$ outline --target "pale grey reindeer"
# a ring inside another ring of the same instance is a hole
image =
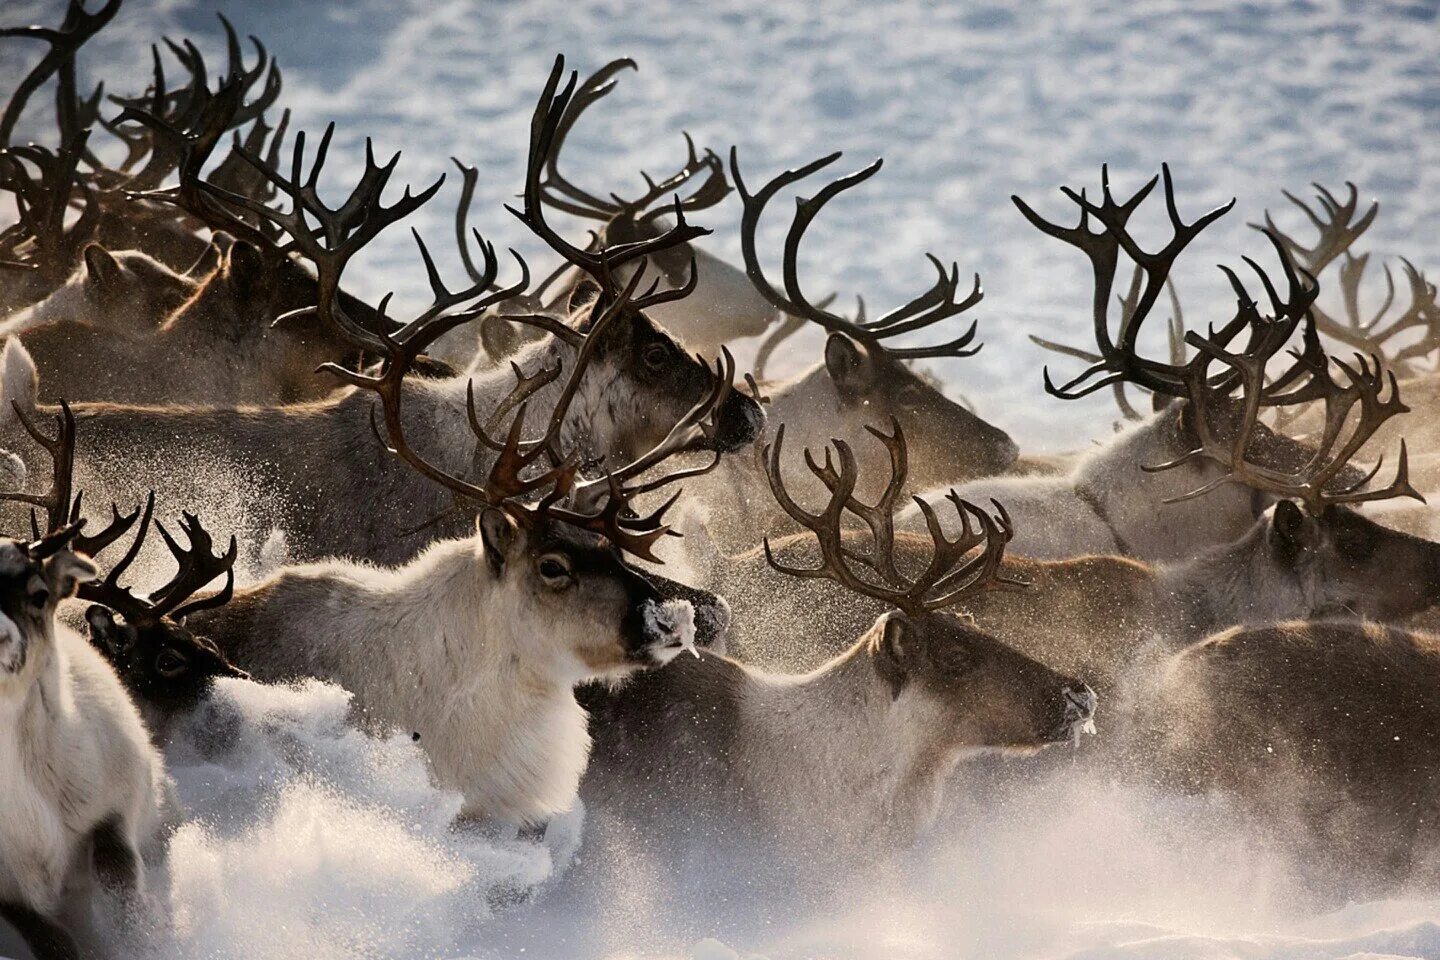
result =
[[[978,275],[968,289],[961,286],[958,266],[929,257],[938,274],[934,284],[906,303],[873,320],[848,319],[812,301],[801,288],[798,270],[799,249],[809,225],[831,199],[871,178],[881,167],[880,161],[826,184],[814,197],[800,201],[783,247],[783,283],[778,286],[765,275],[755,237],[764,211],[776,194],[832,164],[841,156],[837,152],[793,170],[783,172],[752,193],[742,180],[736,150],[731,153],[731,174],[743,205],[741,239],[747,273],[759,292],[786,315],[812,322],[827,332],[823,360],[787,382],[763,384],[768,400],[769,441],[780,425],[803,444],[815,444],[831,437],[859,435],[870,422],[892,418],[902,425],[916,454],[917,469],[910,478],[916,490],[1004,472],[1015,463],[1019,449],[1010,437],[940,391],[935,383],[908,365],[917,359],[970,357],[978,351],[975,321],[946,342],[916,346],[897,346],[895,338],[930,329],[973,308],[983,297]],[[698,486],[712,505],[706,520],[706,531],[725,547],[749,547],[762,535],[793,530],[793,524],[768,493],[763,469],[755,457],[733,458]]]
[[[82,525],[72,524],[31,542],[0,538],[0,776],[5,795],[0,808],[0,918],[10,923],[42,960],[81,957],[80,948],[95,949],[90,892],[96,879],[134,903],[145,882],[140,850],[157,828],[164,789],[164,769],[134,706],[109,664],[77,632],[56,623],[56,606],[97,574],[94,564],[70,547]]]
[[[1129,198],[1118,202],[1110,192],[1108,169],[1102,173],[1102,198],[1098,203],[1066,187],[1065,192],[1082,210],[1077,227],[1063,227],[1044,220],[1019,198],[1013,198],[1025,217],[1042,231],[1080,249],[1090,259],[1094,273],[1093,322],[1099,359],[1070,382],[1056,386],[1045,371],[1046,391],[1064,400],[1084,396],[1122,382],[1138,385],[1169,401],[1158,412],[1080,456],[1064,475],[1004,477],[973,481],[954,488],[962,498],[1000,498],[1015,515],[1020,539],[1012,549],[1036,559],[1118,553],[1149,561],[1177,561],[1205,548],[1238,540],[1275,499],[1271,494],[1235,483],[1223,484],[1202,501],[1182,497],[1223,477],[1225,472],[1212,462],[1193,455],[1204,429],[1223,437],[1233,437],[1242,412],[1233,403],[1212,405],[1203,424],[1188,398],[1185,363],[1145,358],[1136,345],[1143,324],[1164,291],[1172,264],[1194,238],[1233,206],[1234,200],[1187,223],[1179,215],[1168,165]],[[1281,386],[1295,383],[1315,363],[1319,345],[1306,318],[1319,289],[1312,278],[1299,273],[1272,234],[1285,277],[1283,296],[1254,261],[1246,260],[1259,276],[1276,323],[1264,329],[1284,343],[1298,329],[1306,336],[1305,355],[1276,377]],[[1263,468],[1294,472],[1314,457],[1313,449],[1257,423],[1249,453]],[[1128,219],[1162,179],[1172,236],[1158,251],[1145,250],[1129,233]],[[1144,277],[1137,297],[1129,297],[1117,336],[1110,331],[1109,309],[1120,254],[1134,261]],[[1222,343],[1241,330],[1254,328],[1259,308],[1233,271],[1221,266],[1237,297],[1236,313],[1223,327]],[[899,522],[908,529],[923,530],[923,518],[915,507],[902,511]],[[1300,403],[1275,391],[1262,401],[1267,405]],[[940,502],[948,492],[946,487],[923,495],[930,502]],[[1175,468],[1158,472],[1153,467],[1176,462]],[[1090,230],[1092,217],[1101,228]],[[1340,479],[1354,481],[1353,471]]]
[[[608,198],[578,186],[559,171],[559,158],[565,139],[586,110],[611,92],[621,71],[638,69],[631,59],[613,60],[579,84],[556,128],[540,179],[539,200],[557,211],[602,224],[592,233],[587,252],[620,245],[653,241],[673,230],[677,209],[690,213],[714,207],[729,193],[721,160],[713,151],[697,152],[693,140],[686,134],[687,161],[674,175],[658,180],[642,172],[646,190],[630,200],[613,193]],[[775,309],[751,286],[744,272],[700,248],[693,238],[656,251],[647,261],[672,286],[692,285],[692,292],[682,300],[654,304],[648,314],[690,351],[711,357],[733,341],[763,333],[776,317]],[[562,310],[576,297],[578,289],[594,282],[584,270],[567,257],[561,267],[541,282],[525,301],[532,305]],[[530,337],[505,324],[491,323],[483,327],[488,354],[501,361]],[[478,172],[460,165],[466,187],[461,207],[462,215]],[[638,262],[619,264],[616,279],[623,284]],[[689,195],[672,205],[670,198],[688,187]],[[457,229],[463,238],[466,223],[457,217]]]
[[[236,505],[250,516],[256,543],[275,525],[286,534],[292,560],[344,555],[391,563],[408,559],[430,541],[469,528],[445,492],[386,456],[374,440],[372,398],[364,391],[348,390],[318,403],[256,408],[159,408],[79,403],[74,408],[81,425],[77,469],[148,453],[130,472],[135,495],[155,487],[166,502],[184,510],[210,504],[213,473],[234,477],[257,495]],[[586,463],[629,463],[664,439],[673,424],[710,391],[711,376],[703,363],[686,355],[644,312],[649,305],[682,297],[685,290],[632,289],[622,298],[612,279],[617,266],[704,231],[683,222],[654,242],[587,253],[569,245],[545,223],[538,199],[538,177],[556,123],[574,89],[574,82],[557,94],[560,63],[534,117],[524,217],[542,238],[591,272],[604,288],[605,307],[593,302],[568,324],[544,317],[521,318],[544,326],[550,338],[527,349],[513,364],[524,378],[540,380],[533,401],[565,409],[560,438],[567,449],[581,451]],[[320,317],[335,316],[339,270],[385,225],[405,216],[435,193],[440,182],[387,208],[377,201],[399,157],[378,165],[368,151],[365,171],[347,203],[327,208],[312,193],[331,136],[328,129],[306,182],[295,183],[246,153],[296,205],[285,215],[259,202],[225,194],[254,214],[295,226],[301,208],[325,219],[339,245],[327,249],[304,227],[288,243],[315,261],[319,269]],[[494,457],[469,428],[476,407],[494,407],[510,390],[512,371],[493,370],[480,375],[407,381],[405,434],[424,457],[457,476],[476,476]],[[421,247],[436,298],[407,335],[434,339],[525,289],[525,279],[506,290],[491,291],[500,266],[493,247],[482,243],[484,274],[464,290],[448,290]],[[719,450],[733,450],[753,439],[764,417],[755,401],[732,392],[725,400],[714,436],[706,441]],[[27,413],[38,410],[33,365],[20,345],[11,341],[0,356],[0,386],[7,411],[12,401]],[[618,311],[590,352],[586,377],[563,408],[557,402],[562,386],[540,375],[568,363],[590,340],[597,317],[619,302]],[[345,333],[376,356],[388,355],[386,340],[351,322]],[[209,477],[173,469],[176,463],[206,464]],[[296,169],[304,162],[304,137],[296,137]],[[19,432],[13,415],[1,421],[9,437]]]

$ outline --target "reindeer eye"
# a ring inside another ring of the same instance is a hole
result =
[[[48,603],[50,599],[50,592],[47,587],[39,586],[28,594],[27,599],[28,604],[36,609],[43,609]]]
[[[168,678],[175,678],[185,671],[187,663],[183,657],[173,651],[165,650],[157,657],[156,668],[160,674]]]
[[[646,366],[653,370],[658,370],[664,368],[670,357],[669,351],[663,344],[653,344],[644,350],[643,359]]]
[[[536,564],[537,573],[551,586],[560,589],[567,587],[574,581],[572,570],[568,558],[559,554],[548,554],[539,558]]]

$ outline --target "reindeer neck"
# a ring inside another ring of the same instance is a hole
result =
[[[1165,566],[1160,569],[1158,588],[1172,599],[1172,620],[1169,633],[1174,640],[1184,642],[1236,624],[1272,618],[1263,599],[1278,598],[1272,613],[1283,617],[1291,614],[1283,599],[1291,593],[1291,586],[1277,581],[1277,572],[1267,553],[1264,541],[1266,529],[1265,524],[1257,524],[1238,541],[1207,549],[1191,560]]]
[[[901,836],[932,817],[944,776],[953,767],[955,758],[936,763],[937,745],[915,734],[926,726],[906,722],[904,714],[913,701],[894,699],[890,686],[877,675],[870,649],[872,631],[845,652],[810,673],[796,676],[773,675],[750,669],[740,717],[746,778],[755,792],[771,795],[781,816],[813,820],[816,797],[827,797],[827,809],[854,835],[873,838],[892,832]]]

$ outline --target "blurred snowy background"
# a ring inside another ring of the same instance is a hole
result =
[[[427,184],[458,158],[482,171],[474,221],[489,238],[547,264],[539,247],[501,207],[520,187],[529,112],[557,52],[584,73],[620,55],[641,65],[574,133],[566,159],[570,176],[600,191],[633,191],[641,168],[665,173],[682,158],[681,129],[720,152],[736,143],[751,181],[840,148],[847,170],[884,156],[882,173],[835,204],[810,232],[808,286],[863,294],[873,309],[907,298],[930,280],[926,250],[982,274],[988,296],[977,311],[986,347],[978,357],[935,365],[948,384],[1030,447],[1071,447],[1111,429],[1110,400],[1068,405],[1042,395],[1039,366],[1049,358],[1024,335],[1088,342],[1090,281],[1082,256],[1026,226],[1007,198],[1018,193],[1051,218],[1073,219],[1058,185],[1096,186],[1105,161],[1119,190],[1131,190],[1170,161],[1188,217],[1237,196],[1239,206],[1199,241],[1177,278],[1191,325],[1229,316],[1230,296],[1213,264],[1270,253],[1246,222],[1286,206],[1279,192],[1351,180],[1383,206],[1366,248],[1436,267],[1440,196],[1440,6],[1433,2],[879,3],[867,0],[655,2],[357,0],[353,2],[131,0],[85,54],[83,78],[122,93],[144,86],[150,42],[188,35],[218,64],[223,56],[216,10],[269,45],[285,72],[284,103],[304,130],[338,122],[331,163],[339,181],[371,135],[381,153],[404,149],[399,179]],[[284,695],[234,692],[234,708],[286,747],[254,754],[238,775],[197,763],[177,770],[197,820],[172,846],[174,940],[155,948],[165,957],[686,956],[723,960],[736,954],[705,936],[778,957],[1246,958],[1440,957],[1440,902],[1399,900],[1343,908],[1299,902],[1286,873],[1220,814],[1196,827],[1179,808],[1070,784],[1001,821],[952,823],[917,867],[804,915],[723,924],[699,902],[681,925],[657,911],[685,877],[635,871],[600,908],[547,894],[489,924],[487,897],[543,884],[569,854],[453,838],[445,827],[450,796],[428,788],[408,742],[359,744],[343,725],[343,695],[333,689]],[[392,288],[413,304],[425,289],[407,230],[393,229],[348,277],[372,297]],[[437,249],[447,245],[458,180],[451,175],[443,194],[413,219]],[[0,22],[58,21],[61,1],[3,0]],[[697,219],[717,230],[710,249],[737,256],[734,199]],[[10,87],[32,62],[15,42],[0,47],[0,88]],[[819,356],[812,337],[782,359],[793,368]]]
[[[884,156],[883,172],[827,209],[808,239],[806,271],[809,288],[862,294],[879,309],[921,290],[931,277],[925,250],[981,274],[988,294],[976,313],[987,347],[978,357],[935,364],[944,380],[1030,446],[1063,447],[1110,429],[1110,401],[1065,405],[1040,394],[1040,365],[1053,358],[1027,341],[1026,333],[1088,342],[1090,280],[1083,256],[1025,225],[1008,198],[1017,193],[1054,219],[1073,217],[1058,185],[1098,186],[1100,163],[1109,162],[1118,190],[1132,190],[1169,160],[1189,216],[1237,196],[1237,209],[1201,237],[1177,275],[1191,325],[1228,316],[1230,296],[1213,264],[1270,252],[1245,223],[1286,205],[1281,188],[1308,196],[1311,180],[1337,188],[1348,179],[1383,206],[1367,248],[1433,266],[1440,195],[1440,35],[1436,2],[1150,2],[883,3],[841,0],[820,3],[726,0],[692,3],[353,0],[346,2],[132,0],[86,54],[86,72],[118,91],[144,86],[150,44],[162,34],[191,37],[220,63],[217,9],[270,46],[285,72],[283,100],[304,130],[338,122],[334,175],[358,160],[367,134],[381,151],[404,150],[401,178],[421,185],[450,170],[445,192],[412,219],[437,247],[445,247],[458,186],[449,156],[481,169],[476,223],[488,237],[546,264],[550,259],[500,206],[520,189],[529,112],[557,52],[585,74],[614,57],[633,56],[641,68],[579,126],[565,156],[571,177],[600,191],[634,192],[640,169],[667,173],[683,158],[680,130],[722,153],[734,143],[752,182],[836,149],[847,171]],[[350,281],[415,300],[425,291],[407,229],[385,235]],[[738,205],[733,198],[697,219],[716,229],[710,248],[736,257]],[[60,1],[6,0],[6,22],[57,18]],[[0,84],[25,69],[12,42],[0,54]],[[818,357],[813,338],[776,365],[782,371]]]

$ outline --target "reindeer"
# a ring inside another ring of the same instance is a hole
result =
[[[899,347],[890,342],[894,337],[920,331],[972,309],[983,297],[978,274],[968,292],[962,294],[958,266],[929,257],[939,274],[935,284],[909,302],[872,321],[847,319],[811,302],[799,285],[797,261],[804,234],[824,205],[840,193],[866,181],[880,169],[881,161],[826,185],[815,197],[800,202],[785,244],[783,293],[764,276],[755,235],[765,208],[775,194],[835,162],[842,154],[832,154],[792,171],[784,171],[752,194],[741,177],[736,150],[730,156],[732,175],[743,206],[741,230],[743,255],[749,276],[764,298],[791,317],[812,321],[827,332],[824,360],[788,382],[764,386],[769,398],[769,418],[809,444],[836,433],[860,433],[868,420],[890,416],[902,423],[915,444],[924,472],[914,479],[921,488],[1004,472],[1015,463],[1019,449],[1007,434],[943,395],[933,382],[907,366],[912,359],[973,356],[977,323],[949,342],[925,346]],[[760,463],[738,457],[723,466],[704,487],[707,501],[720,504],[707,518],[707,532],[724,544],[753,545],[757,534],[789,531],[790,523],[767,492]]]
[[[663,664],[694,643],[696,611],[687,600],[666,600],[651,580],[625,563],[623,554],[658,563],[653,547],[671,530],[660,519],[671,502],[645,517],[630,515],[632,498],[711,468],[717,460],[647,480],[641,477],[718,430],[734,366],[717,365],[711,391],[654,449],[602,478],[577,484],[578,453],[561,443],[566,404],[574,396],[601,341],[602,328],[620,314],[642,273],[637,272],[621,298],[608,307],[572,367],[541,439],[522,442],[527,397],[535,396],[535,381],[522,378],[502,408],[517,411],[483,487],[445,469],[407,441],[402,386],[417,354],[423,318],[391,339],[379,373],[339,372],[347,381],[379,398],[390,452],[415,472],[480,511],[473,536],[437,542],[404,567],[388,568],[338,561],[290,567],[236,594],[229,604],[191,616],[191,625],[214,640],[225,655],[262,682],[316,676],[346,686],[366,724],[412,730],[428,753],[436,781],[463,791],[463,819],[493,818],[525,824],[540,823],[570,806],[589,751],[584,715],[571,690],[583,679],[617,680],[645,667]],[[476,419],[476,435],[491,442]]]
[[[38,327],[59,323],[83,324],[112,332],[141,333],[151,330],[193,296],[198,284],[190,276],[176,272],[139,250],[109,251],[98,243],[89,243],[82,252],[81,262],[65,283],[42,300],[0,321],[0,338],[17,335]]]
[[[790,565],[767,553],[775,569],[784,576],[836,584],[858,601],[886,608],[846,649],[807,674],[777,675],[707,652],[635,678],[617,689],[590,688],[586,696],[597,748],[582,793],[589,806],[648,824],[693,815],[735,819],[788,847],[835,853],[837,827],[860,846],[907,841],[933,821],[954,767],[963,759],[987,753],[1026,755],[1076,738],[1091,722],[1097,698],[1088,687],[1029,658],[945,610],[991,588],[1014,589],[1000,562],[1012,531],[1001,507],[998,517],[958,499],[953,502],[962,533],[947,538],[936,515],[931,514],[929,551],[914,573],[900,570],[887,509],[893,498],[866,505],[856,494],[860,471],[852,448],[837,439],[820,465],[807,452],[806,463],[830,494],[822,511],[811,512],[794,501],[782,476],[783,432],[765,450],[767,478],[780,506],[813,537],[819,556],[816,565]],[[871,538],[864,544],[846,540],[841,523],[846,513],[870,526]],[[892,471],[888,491],[903,485],[903,465]],[[888,441],[904,449],[899,426]],[[827,812],[821,825],[814,816],[818,805]]]
[[[91,903],[84,897],[92,878],[131,898],[143,888],[143,865],[138,851],[157,826],[163,783],[162,762],[147,737],[139,715],[110,665],[74,631],[55,624],[56,606],[97,574],[92,562],[69,547],[81,530],[75,523],[28,542],[0,538],[0,633],[0,712],[0,777],[5,785],[5,802],[0,807],[0,917],[10,923],[42,958],[79,958],[78,940],[86,937]]]
[[[345,556],[400,563],[433,539],[462,534],[468,526],[442,491],[390,459],[357,457],[355,451],[374,450],[372,402],[368,393],[351,389],[321,402],[273,408],[157,408],[78,403],[74,410],[83,427],[78,452],[80,466],[133,460],[135,447],[227,466],[276,501],[245,505],[286,532],[294,559]],[[559,60],[535,115],[524,209],[520,214],[541,237],[592,272],[603,295],[588,305],[573,326],[539,315],[514,319],[542,326],[551,337],[518,357],[513,368],[535,385],[534,402],[550,402],[563,412],[559,439],[589,462],[630,462],[664,439],[668,429],[712,388],[706,365],[688,356],[644,314],[649,305],[682,297],[684,290],[637,290],[644,273],[637,270],[623,288],[612,279],[619,266],[700,231],[684,222],[655,242],[587,253],[569,245],[544,222],[537,179],[556,126],[576,82],[560,90],[564,62]],[[287,214],[242,197],[246,209],[296,231],[289,243],[317,264],[319,304],[312,313],[360,350],[384,357],[398,341],[416,356],[439,337],[521,291],[526,281],[492,292],[500,264],[493,247],[481,241],[484,274],[473,285],[453,291],[446,287],[421,243],[435,297],[432,305],[401,330],[381,336],[350,319],[338,291],[344,264],[376,234],[432,197],[440,181],[385,208],[378,200],[399,157],[380,165],[367,153],[365,171],[348,201],[332,209],[311,195],[331,137],[328,129],[307,180],[295,183],[247,154],[296,204]],[[407,381],[406,429],[420,452],[452,473],[475,476],[494,453],[469,428],[480,403],[496,404],[509,388],[510,372],[495,370],[482,375]],[[764,418],[757,403],[738,393],[726,394],[710,445],[724,452],[751,442]],[[13,340],[0,355],[0,397],[29,414],[38,408],[33,363]],[[208,489],[189,478],[160,475],[135,463],[133,482],[159,488],[164,499],[187,509],[208,498]],[[593,368],[559,405],[561,387],[553,372],[582,350]],[[301,209],[323,222],[337,246],[301,225]],[[304,170],[304,137],[298,137],[294,149],[295,170]],[[331,364],[329,372],[354,386],[345,369]],[[0,433],[16,429],[0,419]]]
[[[1265,382],[1266,365],[1284,346],[1285,322],[1252,317],[1245,349],[1233,353],[1226,345],[1241,329],[1223,329],[1210,338],[1187,335],[1197,354],[1186,366],[1187,401],[1201,424],[1225,423],[1233,428],[1233,440],[1206,426],[1190,459],[1205,457],[1221,475],[1184,495],[1196,499],[1232,482],[1280,500],[1233,543],[1199,550],[1187,560],[1155,565],[1112,554],[1055,560],[1008,557],[1006,573],[1031,584],[1029,591],[981,593],[965,605],[979,626],[1017,649],[1068,673],[1085,676],[1107,696],[1130,674],[1154,666],[1155,657],[1232,625],[1341,614],[1396,621],[1432,607],[1440,597],[1440,544],[1388,530],[1350,507],[1400,497],[1420,498],[1408,479],[1408,456],[1402,442],[1396,477],[1385,487],[1367,487],[1374,470],[1357,484],[1335,487],[1350,460],[1393,418],[1406,410],[1393,382],[1374,364],[1319,360],[1303,386],[1275,388]],[[815,549],[803,535],[781,540],[763,554],[756,551],[718,564],[711,586],[725,594],[739,613],[729,644],[737,656],[763,664],[808,670],[839,651],[846,637],[880,611],[820,582],[786,591],[768,567],[773,556],[790,565],[813,560]],[[1253,461],[1264,403],[1310,397],[1322,401],[1329,424],[1314,458],[1294,474],[1281,474]],[[873,523],[894,515],[910,457],[898,429],[891,436],[876,431],[892,462],[892,481],[873,510]],[[893,533],[904,570],[923,565],[927,536]],[[853,552],[864,539],[860,531],[846,531],[843,541]],[[1218,413],[1241,409],[1239,419]],[[929,525],[929,505],[919,508]],[[1176,470],[1182,462],[1156,466]]]
[[[1267,830],[1296,843],[1329,884],[1340,880],[1348,887],[1392,888],[1408,879],[1432,883],[1440,857],[1440,834],[1434,814],[1440,781],[1440,637],[1367,622],[1322,620],[1288,622],[1222,631],[1173,655],[1137,707],[1131,746],[1143,777],[1161,773],[1167,781],[1193,791],[1219,790],[1238,797],[1249,815],[1258,818]]]
[[[1118,553],[1150,561],[1178,561],[1200,549],[1238,540],[1274,498],[1238,484],[1223,485],[1202,503],[1180,497],[1216,479],[1222,472],[1206,459],[1190,457],[1167,472],[1145,468],[1183,458],[1195,448],[1203,431],[1234,437],[1239,413],[1230,403],[1210,407],[1211,423],[1201,424],[1186,397],[1185,366],[1140,355],[1136,342],[1146,318],[1164,290],[1171,265],[1196,236],[1233,206],[1233,200],[1187,224],[1179,213],[1168,165],[1127,200],[1117,201],[1110,192],[1108,169],[1102,172],[1102,198],[1099,204],[1066,187],[1065,193],[1082,209],[1079,224],[1071,229],[1045,221],[1018,197],[1013,199],[1026,218],[1043,231],[1082,250],[1091,261],[1095,279],[1093,319],[1100,359],[1071,381],[1056,387],[1045,370],[1046,391],[1061,399],[1076,399],[1125,381],[1171,399],[1158,413],[1079,458],[1066,475],[1009,477],[972,481],[955,488],[964,499],[1000,498],[1016,517],[1021,538],[1014,551],[1036,559]],[[1280,248],[1280,239],[1270,236],[1280,255],[1285,281],[1283,297],[1256,262],[1247,261],[1261,279],[1274,319],[1267,335],[1285,340],[1303,323],[1319,287],[1303,279]],[[1161,179],[1173,237],[1155,253],[1141,248],[1128,231],[1127,221]],[[1250,454],[1267,469],[1293,473],[1312,458],[1314,450],[1258,423],[1254,428]],[[1145,279],[1137,296],[1130,297],[1118,338],[1111,335],[1108,311],[1120,252],[1136,262]],[[1237,313],[1224,327],[1224,341],[1261,320],[1258,306],[1234,271],[1221,267],[1237,296]],[[1306,357],[1278,376],[1283,386],[1301,378],[1319,347],[1317,340]],[[923,530],[923,515],[911,507],[900,514],[902,528]],[[926,501],[939,502],[949,489],[923,494]],[[1102,225],[1097,233],[1089,229],[1092,216]],[[1351,470],[1339,478],[1352,483],[1357,475]]]
[[[632,59],[616,59],[579,84],[558,122],[540,180],[540,202],[561,212],[603,224],[592,233],[588,251],[656,240],[672,229],[674,209],[664,201],[695,180],[696,186],[678,207],[689,214],[721,203],[729,192],[722,163],[713,151],[698,152],[688,133],[684,135],[688,157],[679,171],[658,181],[642,171],[646,192],[631,200],[611,194],[608,199],[576,185],[558,170],[559,154],[571,129],[586,110],[612,92],[622,71],[639,69]],[[687,240],[662,251],[650,261],[670,285],[680,287],[693,273],[693,292],[682,301],[655,304],[649,315],[690,350],[710,357],[732,341],[764,332],[776,316],[772,307],[759,296],[741,271]],[[594,281],[568,258],[559,270],[547,277],[526,300],[527,310],[536,307],[562,308]],[[490,358],[502,361],[528,340],[522,329],[494,322],[481,328]],[[464,177],[466,198],[472,193],[478,172],[457,162]],[[635,265],[621,265],[616,278],[623,283]],[[464,238],[464,217],[457,219],[457,232]]]
[[[152,522],[156,498],[151,494],[143,507],[123,516],[113,504],[109,523],[102,533],[93,537],[78,536],[74,546],[92,559],[135,529],[135,537],[103,578],[80,584],[76,596],[89,604],[82,618],[92,644],[110,663],[132,697],[156,745],[167,742],[169,720],[206,697],[215,678],[248,676],[228,662],[211,641],[196,635],[183,622],[190,613],[227,602],[233,591],[238,546],[233,536],[225,553],[215,553],[212,538],[194,514],[184,513],[179,527],[189,545],[182,548],[161,522],[153,522],[178,568],[169,581],[141,598],[119,582],[140,554]],[[48,436],[27,420],[24,427],[52,460],[51,484],[45,494],[0,493],[1,498],[44,509],[49,530],[81,521],[84,494],[75,490],[74,471],[76,422],[68,404],[62,404],[55,435]],[[226,579],[223,589],[201,601],[192,596],[222,574]],[[32,531],[38,531],[38,522],[32,512]]]

